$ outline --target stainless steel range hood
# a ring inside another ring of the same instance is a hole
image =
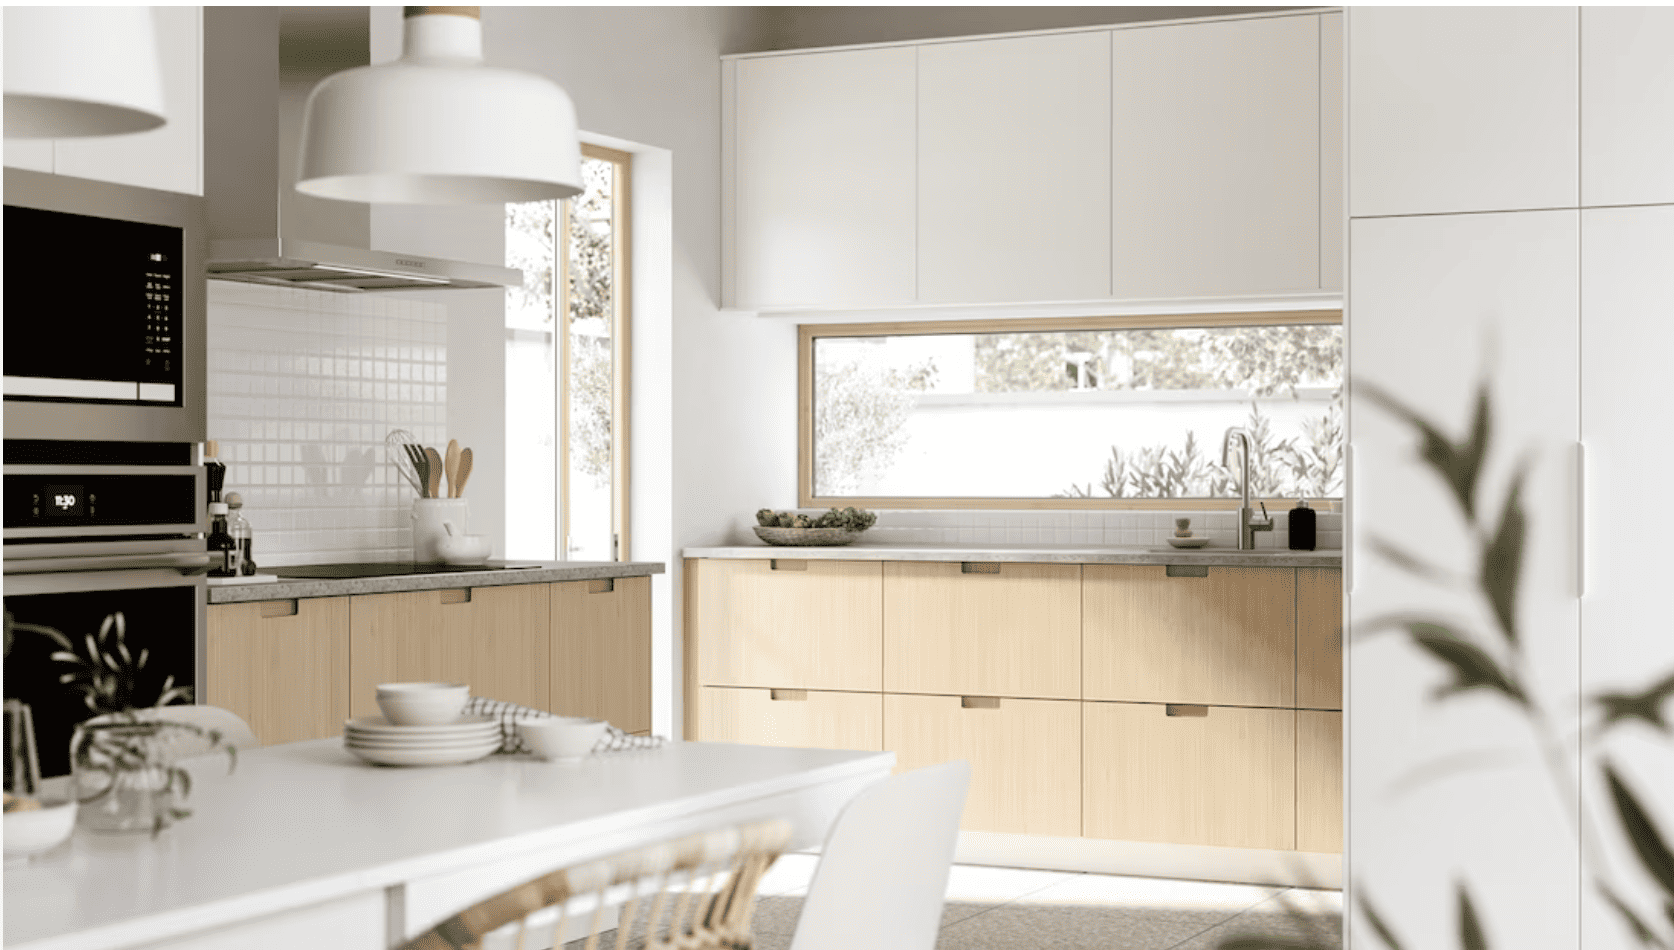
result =
[[[367,62],[366,46],[360,45],[359,62],[343,61],[340,43],[313,74],[292,70],[280,75],[281,7],[211,6],[204,8],[204,179],[209,238],[207,276],[212,279],[345,292],[464,289],[522,286],[520,269],[370,248],[370,205],[312,199],[295,191],[295,161],[303,103],[313,82],[334,69]],[[366,8],[313,8],[359,14],[364,22]]]

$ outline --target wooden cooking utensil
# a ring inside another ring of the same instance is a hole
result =
[[[452,497],[461,497],[467,480],[471,472],[473,463],[473,454],[471,448],[465,448],[459,452],[457,475],[457,481],[453,484]]]
[[[443,473],[443,461],[439,452],[435,448],[425,447],[424,449],[429,465],[427,485],[428,485],[428,493],[427,497],[436,498],[440,497],[440,484]]]
[[[444,469],[447,481],[448,490],[445,497],[457,497],[457,492],[453,490],[456,483],[460,452],[457,440],[450,439],[447,446],[444,459]]]

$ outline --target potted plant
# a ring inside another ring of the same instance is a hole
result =
[[[101,832],[150,831],[154,835],[191,812],[180,805],[190,792],[190,774],[176,763],[184,756],[222,749],[229,756],[229,772],[236,764],[236,748],[222,744],[221,732],[194,724],[148,717],[143,710],[193,699],[190,686],[175,686],[172,675],[165,679],[156,697],[147,704],[139,693],[139,676],[149,660],[149,650],[141,649],[136,656],[126,645],[126,617],[120,612],[105,616],[97,635],[85,635],[83,656],[63,633],[44,626],[17,624],[7,615],[7,646],[14,629],[40,633],[61,646],[51,657],[72,667],[59,681],[80,694],[95,718],[78,725],[71,743],[71,764],[74,795],[79,803],[78,826]]]

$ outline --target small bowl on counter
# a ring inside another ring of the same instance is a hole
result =
[[[517,727],[525,745],[540,758],[556,761],[576,761],[590,754],[598,743],[608,725],[605,721],[576,717],[554,717],[518,721]]]
[[[4,838],[4,857],[11,858],[36,854],[52,849],[67,840],[74,829],[78,803],[74,799],[52,800],[15,799],[8,794],[3,828]]]
[[[376,700],[386,719],[393,725],[422,726],[446,725],[458,721],[469,698],[468,684],[422,682],[380,684],[377,688]]]
[[[438,556],[443,563],[451,565],[479,565],[485,563],[491,552],[491,545],[485,535],[459,534],[444,536],[436,540],[435,548]]]

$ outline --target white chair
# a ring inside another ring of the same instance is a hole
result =
[[[843,809],[829,832],[806,897],[789,950],[849,950],[886,947],[895,950],[931,950],[936,943],[951,865],[971,773],[968,762],[953,761],[897,775],[866,788]]]
[[[612,946],[621,950],[630,944],[650,950],[732,950],[751,947],[750,923],[756,891],[763,874],[788,844],[793,827],[784,820],[773,820],[686,837],[552,872],[472,905],[404,944],[401,950],[489,950],[559,946],[569,936],[568,920],[591,919],[584,950],[596,950],[610,921],[605,908],[623,904]]]
[[[262,745],[247,723],[236,714],[224,708],[204,705],[171,705],[134,710],[135,716],[142,721],[163,721],[187,724],[206,731],[219,732],[221,747],[231,746],[241,751],[256,748]],[[178,729],[174,734],[159,738],[166,746],[175,760],[214,752],[206,738]],[[103,724],[122,720],[119,715],[107,714],[88,719],[89,724]]]

